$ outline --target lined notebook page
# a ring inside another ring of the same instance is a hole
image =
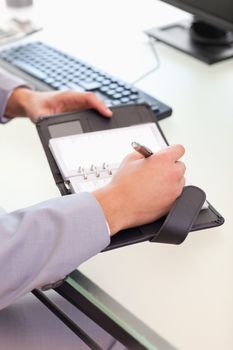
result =
[[[127,154],[133,151],[131,144],[131,142],[136,141],[147,146],[154,152],[155,152],[167,146],[158,129],[154,123],[147,123],[134,126],[81,134],[50,139],[49,144],[50,149],[65,180],[67,180],[77,175],[81,168],[83,169],[90,170],[92,166],[101,167],[106,163],[110,167],[116,168]]]

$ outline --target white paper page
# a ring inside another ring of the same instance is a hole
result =
[[[108,164],[110,168],[116,169],[125,156],[133,151],[131,144],[134,141],[146,146],[154,153],[162,149],[168,147],[155,123],[147,123],[123,128],[119,128],[95,132],[74,135],[50,139],[49,146],[51,150],[64,179],[70,181],[71,189],[74,193],[86,191],[91,192],[107,184],[111,179],[111,175],[102,174],[97,178],[94,173],[90,169],[92,165],[102,168],[103,163]],[[79,167],[89,170],[89,174],[86,180],[79,173]],[[208,208],[208,203],[204,202],[203,209]],[[186,186],[192,182],[186,179]]]
[[[112,129],[104,131],[80,134],[76,135],[50,139],[49,146],[57,163],[64,178],[65,179],[76,176],[80,167],[88,169],[93,165],[101,168],[104,162],[111,166],[115,166],[119,164],[125,156],[133,151],[131,144],[134,141],[138,142],[150,148],[154,153],[167,146],[158,129],[154,123],[148,123],[122,128]]]

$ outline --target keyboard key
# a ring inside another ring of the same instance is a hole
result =
[[[115,83],[113,83],[109,85],[109,88],[111,89],[115,89],[119,86]]]
[[[137,89],[136,89],[132,87],[130,88],[131,92],[131,93],[135,94],[139,94],[138,93]]]
[[[101,76],[98,76],[98,78],[97,76],[95,80],[101,83],[105,80],[105,78]]]
[[[85,74],[85,79],[83,79],[85,83],[88,83],[93,82],[93,79],[89,76]],[[98,84],[100,85],[99,82]]]
[[[116,92],[120,92],[119,93],[125,90],[124,89],[124,88],[120,86],[116,88]]]
[[[83,73],[86,72],[86,67],[82,66],[79,68],[79,71]]]
[[[119,93],[115,93],[113,96],[114,99],[118,99],[122,98],[122,94]]]
[[[139,98],[135,101],[139,104],[141,104],[145,103],[150,104],[146,101],[144,100],[146,99],[140,98]]]
[[[73,90],[75,90],[79,92],[84,92],[85,90],[84,88],[76,83],[72,82],[68,82],[66,85],[67,87]]]
[[[115,94],[115,90],[109,89],[107,91],[107,95],[109,96],[113,96]]]
[[[129,96],[130,99],[134,101],[135,100],[137,100],[138,96],[138,94],[133,94]]]
[[[54,82],[54,79],[49,77],[45,79],[45,83],[50,84]]]
[[[108,90],[108,86],[102,86],[100,89],[101,92],[106,93]]]
[[[64,85],[60,83],[62,82],[58,82],[56,81],[50,84],[53,88],[58,89],[62,86]]]
[[[111,84],[111,80],[107,79],[105,79],[102,81],[102,85],[110,85]]]
[[[121,104],[121,101],[119,100],[113,100],[111,101],[112,105],[116,106]]]
[[[91,81],[90,82],[86,80],[87,81],[82,81],[81,79],[80,84],[85,90],[95,90],[100,88],[101,86],[101,84],[99,82]]]
[[[98,75],[97,73],[93,73],[93,71],[90,75],[93,80],[97,80],[95,79],[99,76]]]
[[[122,97],[120,101],[123,103],[127,103],[131,101],[130,100],[128,97],[123,97],[123,99]]]
[[[130,91],[128,90],[124,90],[122,93],[123,96],[129,96],[130,95]]]

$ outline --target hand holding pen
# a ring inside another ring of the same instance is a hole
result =
[[[148,148],[137,143],[132,144],[137,152],[133,152],[127,155],[107,186],[94,192],[96,198],[102,206],[106,219],[109,225],[111,234],[114,234],[120,230],[140,225],[154,221],[167,213],[170,209],[177,197],[181,194],[184,184],[184,177],[185,165],[178,160],[184,155],[184,148],[180,145],[168,147],[154,154]]]

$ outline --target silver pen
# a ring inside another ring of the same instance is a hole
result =
[[[140,144],[137,142],[132,142],[131,144],[134,149],[146,158],[152,155],[153,153],[149,148],[145,146]]]

